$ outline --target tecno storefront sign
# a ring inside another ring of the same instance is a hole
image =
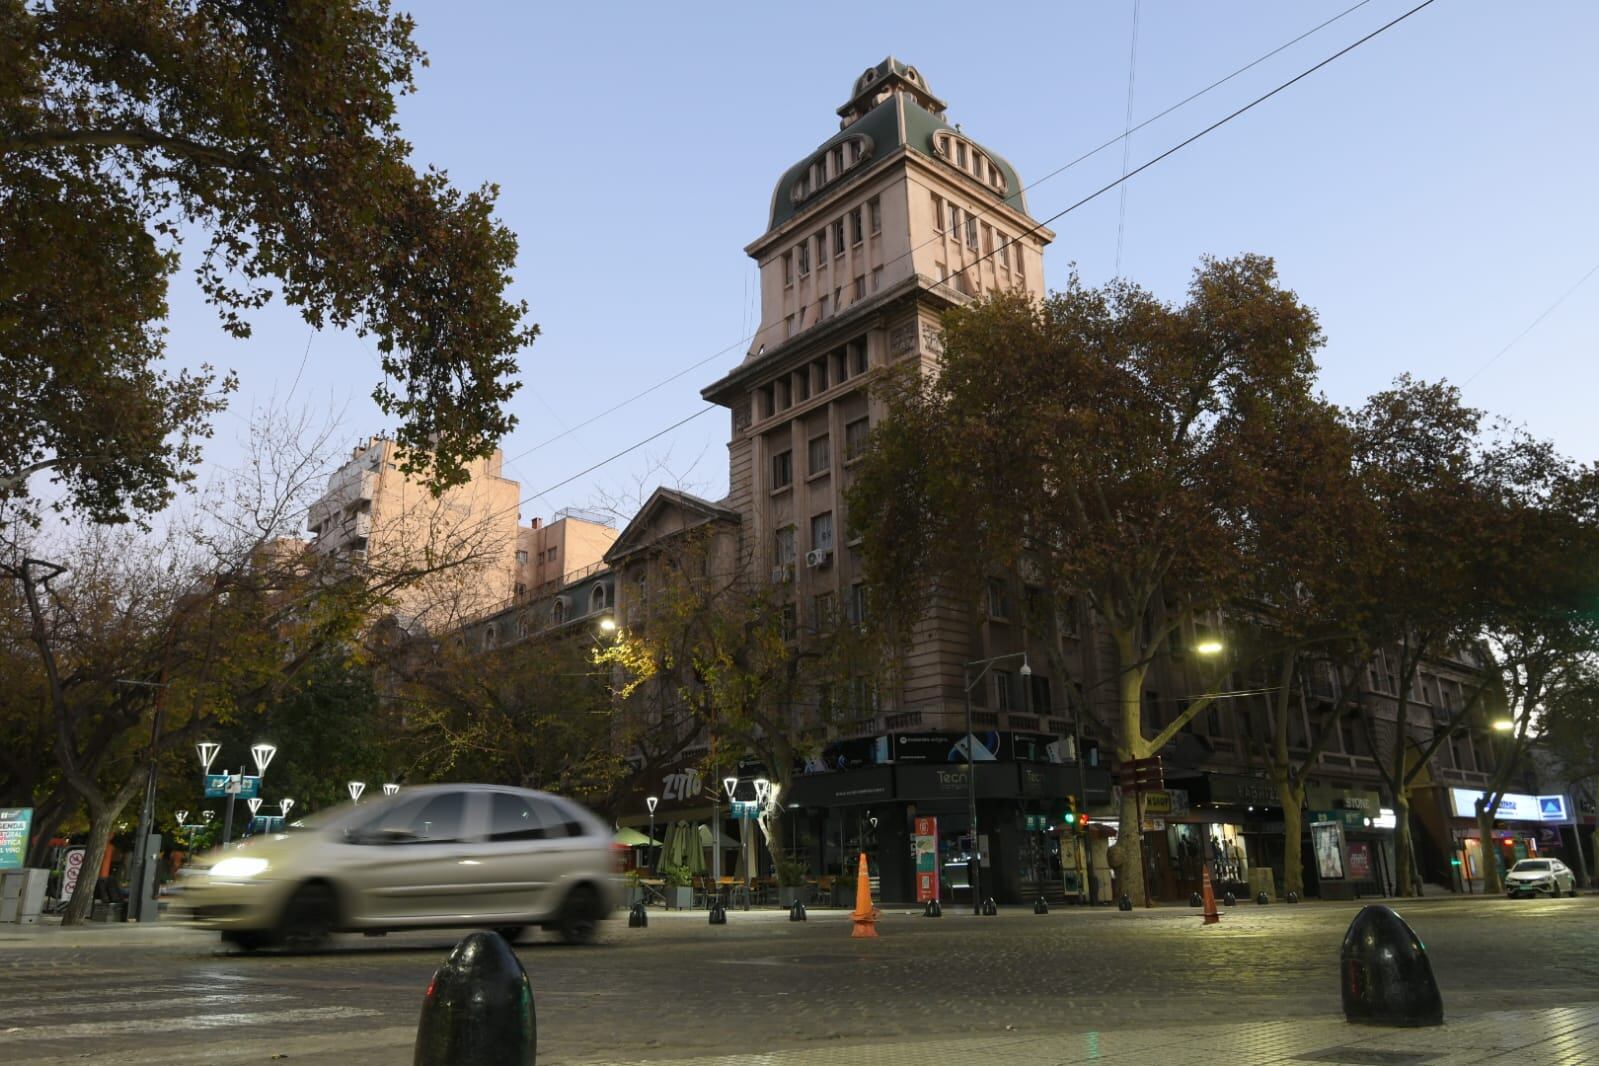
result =
[[[1564,795],[1534,795],[1504,793],[1494,817],[1500,820],[1564,823],[1570,821],[1568,801]],[[1457,817],[1476,818],[1476,803],[1486,795],[1482,791],[1451,788],[1450,793],[1454,813]]]

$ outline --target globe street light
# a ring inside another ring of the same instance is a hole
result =
[[[607,634],[614,633],[617,629],[617,623],[613,617],[607,616],[599,620],[598,626],[601,631]]]
[[[1508,717],[1501,717],[1494,720],[1491,724],[1493,730],[1503,733],[1510,732],[1515,729],[1515,724],[1513,720]]]
[[[1220,654],[1224,649],[1223,643],[1217,639],[1211,638],[1200,642],[1195,646],[1195,650],[1198,654],[1206,656],[1214,656]]]

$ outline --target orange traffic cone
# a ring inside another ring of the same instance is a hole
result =
[[[855,909],[850,915],[854,924],[852,937],[877,937],[875,926],[879,913],[872,905],[867,856],[863,851],[860,856]]]
[[[1203,909],[1202,916],[1203,924],[1215,924],[1219,922],[1220,917],[1218,912],[1208,869],[1208,865],[1202,865],[1202,887]]]

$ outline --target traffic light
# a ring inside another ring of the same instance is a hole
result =
[[[1068,794],[1065,798],[1062,820],[1064,827],[1069,830],[1076,830],[1078,823],[1078,814],[1076,808],[1076,797]]]

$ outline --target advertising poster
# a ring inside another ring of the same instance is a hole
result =
[[[1343,880],[1346,876],[1346,867],[1343,828],[1340,822],[1313,822],[1310,828],[1319,877],[1324,880]]]
[[[1347,844],[1349,877],[1353,880],[1370,880],[1372,875],[1370,844],[1362,842],[1350,842]]]
[[[914,819],[913,846],[915,860],[917,903],[924,903],[939,898],[939,877],[937,819],[933,817],[918,817]]]
[[[0,808],[0,871],[19,870],[24,867],[29,842],[32,812],[32,808]]]

